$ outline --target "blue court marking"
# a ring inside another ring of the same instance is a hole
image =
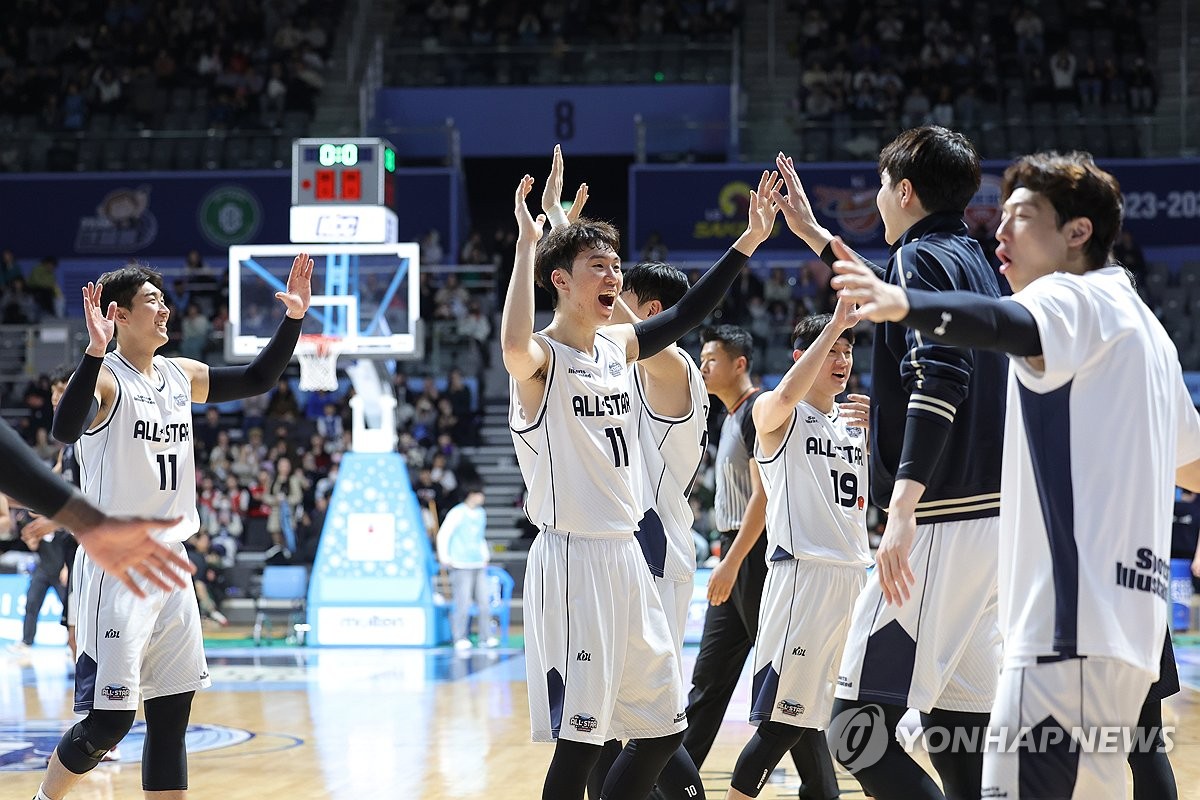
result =
[[[39,772],[45,769],[50,755],[58,744],[64,732],[75,723],[75,719],[63,720],[26,720],[0,724],[0,772]],[[304,740],[290,735],[267,733],[259,734],[227,726],[204,724],[190,724],[186,734],[186,745],[189,755],[215,752],[254,742],[254,746],[243,751],[224,753],[220,755],[254,755],[291,749],[304,744]],[[121,744],[121,757],[119,764],[140,762],[145,735],[145,722],[136,722]]]

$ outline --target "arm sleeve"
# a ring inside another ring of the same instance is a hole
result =
[[[0,471],[0,493],[11,496],[23,505],[44,516],[52,517],[59,513],[71,498],[78,494],[70,485],[56,475],[24,443],[16,432],[6,421],[0,420],[0,456],[6,468]]]
[[[278,382],[292,356],[302,329],[303,319],[295,319],[286,315],[268,343],[252,362],[244,366],[209,368],[209,389],[206,402],[217,403],[249,397],[266,392]]]
[[[908,292],[910,309],[904,324],[925,334],[933,341],[957,346],[1001,351],[1009,354],[1026,357],[1041,355],[1042,347],[1035,318],[1024,306],[1007,299],[999,299],[965,291],[937,292],[913,289]]]
[[[886,270],[864,257],[856,251],[851,250],[859,259],[862,263],[868,267],[881,279],[885,280]],[[826,244],[820,255],[821,260],[831,267],[837,261],[837,257],[834,253],[832,247],[832,242]]]
[[[85,353],[80,363],[74,372],[55,410],[52,425],[51,434],[57,440],[65,444],[74,443],[81,437],[87,426],[95,417],[100,407],[94,395],[103,359]]]
[[[971,350],[939,343],[911,328],[904,328],[903,342],[887,343],[893,347],[902,344],[904,351],[898,354],[901,383],[909,398],[906,416],[906,429],[897,477],[928,484],[954,422],[958,407],[967,396],[974,365],[974,355]],[[906,289],[945,290],[954,288],[938,265],[925,263],[918,248],[906,246],[895,251],[895,268],[892,272],[893,281]]]
[[[731,247],[688,291],[675,305],[663,312],[634,325],[639,347],[639,360],[651,357],[673,343],[698,326],[722,302],[749,257]]]

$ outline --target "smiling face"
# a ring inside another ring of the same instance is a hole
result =
[[[1066,230],[1069,224],[1059,225],[1057,212],[1045,196],[1023,187],[1015,189],[1004,204],[1002,218],[996,236],[998,243],[996,254],[1001,263],[1000,271],[1008,280],[1014,291],[1020,291],[1038,278],[1067,267],[1073,257]]]
[[[559,308],[600,324],[606,324],[611,320],[616,299],[621,292],[622,284],[621,259],[612,249],[604,246],[585,248],[574,257],[571,270],[555,269],[551,275],[551,281],[558,295]]]
[[[828,353],[813,385],[811,391],[824,397],[833,398],[845,391],[849,380],[853,365],[853,345],[846,337],[838,338]],[[795,350],[793,354],[794,360],[798,360],[804,351]]]
[[[134,295],[129,309],[118,309],[118,320],[125,324],[118,326],[118,336],[122,341],[155,342],[154,349],[160,347],[168,341],[167,324],[170,314],[163,292],[147,280]]]

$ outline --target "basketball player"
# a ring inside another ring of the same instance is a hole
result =
[[[157,535],[182,556],[183,542],[199,528],[191,423],[191,402],[222,402],[264,392],[277,382],[293,352],[310,299],[313,262],[303,253],[294,260],[285,291],[275,295],[286,307],[286,316],[267,346],[249,366],[214,368],[195,360],[154,355],[167,341],[168,312],[160,275],[137,263],[106,274],[82,291],[89,343],[56,409],[52,433],[60,441],[75,442],[84,493],[113,508],[179,516],[180,522]],[[184,740],[194,691],[210,685],[194,591],[190,588],[155,594],[148,602],[136,603],[85,557],[81,564],[75,711],[88,715],[66,732],[52,756],[36,800],[60,800],[129,731],[140,698],[144,699],[146,738],[142,760],[142,783],[146,796],[168,800],[187,797],[187,764]],[[105,353],[114,336],[117,349]]]
[[[644,798],[678,744],[685,724],[679,669],[662,607],[633,534],[644,509],[635,488],[643,476],[636,421],[630,410],[628,364],[657,354],[699,323],[719,302],[753,251],[769,235],[777,208],[764,199],[776,179],[764,171],[758,189],[750,194],[748,229],[718,263],[670,309],[636,325],[608,325],[622,287],[617,233],[608,224],[582,220],[551,232],[539,246],[544,218],[532,219],[524,202],[534,181],[526,175],[516,190],[515,211],[519,230],[514,271],[503,309],[501,343],[505,366],[511,376],[510,424],[528,494],[525,511],[541,531],[531,548],[526,580],[528,677],[533,740],[557,742],[543,790],[543,798],[581,798],[603,742],[614,738],[639,740],[635,749],[621,754],[606,780],[605,799]],[[541,333],[533,331],[533,273],[554,299],[555,317]]]
[[[758,727],[736,762],[727,798],[756,798],[783,755],[805,738],[822,740],[831,716],[836,672],[855,600],[864,585],[870,557],[865,524],[868,397],[853,394],[849,405],[839,407],[835,397],[845,390],[853,363],[854,325],[858,320],[851,303],[839,301],[835,312],[801,319],[794,331],[794,363],[773,391],[762,392],[751,410],[757,433],[755,456],[766,495],[766,534],[769,565],[755,650],[753,706],[749,720]]]
[[[702,765],[710,751],[758,631],[759,611],[767,571],[766,539],[764,533],[766,499],[753,454],[757,436],[751,413],[760,391],[750,380],[753,341],[750,334],[738,326],[721,325],[702,331],[701,372],[708,391],[720,400],[727,411],[722,423],[715,459],[716,489],[713,518],[720,533],[721,560],[709,578],[707,593],[709,602],[688,698],[689,725],[683,743],[697,766]],[[799,793],[800,798],[838,797],[837,779],[824,737],[804,737],[790,752],[802,782]]]
[[[1015,295],[1005,300],[957,292],[936,294],[884,284],[855,261],[838,261],[835,285],[871,319],[900,322],[938,340],[1010,353],[1000,544],[1001,621],[1005,640],[1004,663],[990,724],[1011,743],[1019,726],[1031,726],[1041,734],[1033,747],[990,747],[985,757],[983,796],[1011,798],[1125,798],[1125,754],[1075,746],[1071,729],[1104,726],[1132,729],[1159,667],[1168,612],[1170,532],[1174,485],[1200,490],[1200,418],[1185,387],[1174,344],[1109,254],[1121,224],[1122,198],[1117,181],[1082,153],[1040,153],[1021,158],[1006,170],[1002,183],[1003,213],[996,252]],[[1115,455],[1122,468],[1110,469]]]
[[[897,798],[979,798],[983,753],[948,747],[930,755],[941,779],[941,790],[897,742],[893,733],[907,708],[919,709],[925,726],[946,729],[960,741],[982,742],[995,691],[1001,654],[996,601],[997,550],[1005,365],[998,353],[947,346],[891,322],[876,329],[872,358],[872,381],[870,482],[872,501],[889,512],[884,535],[876,555],[877,565],[858,601],[839,672],[831,738],[835,755],[877,799]],[[1000,294],[996,276],[961,217],[980,184],[980,161],[969,139],[941,127],[928,126],[904,131],[880,152],[877,204],[891,252],[886,270],[874,269],[888,283],[939,291],[965,290],[996,299]],[[783,208],[789,227],[827,261],[835,261],[831,235],[816,223],[791,161],[779,154],[788,193]],[[885,754],[870,766],[857,760],[839,725],[849,723],[884,728]]]
[[[0,493],[73,532],[90,559],[137,597],[142,598],[146,595],[133,575],[164,591],[191,586],[187,576],[195,569],[187,560],[155,539],[153,532],[176,525],[179,519],[113,516],[98,508],[76,489],[53,473],[6,421],[0,419],[0,460],[8,466],[0,472]]]
[[[641,481],[643,516],[635,532],[663,606],[675,651],[682,671],[682,645],[696,566],[691,528],[694,516],[688,500],[707,442],[708,393],[694,361],[675,343],[653,356],[639,361],[630,372],[631,394],[646,479]],[[675,267],[661,262],[644,262],[623,271],[622,292],[614,307],[613,322],[635,324],[674,306],[690,287],[687,277]],[[553,228],[561,228],[578,219],[588,198],[587,183],[581,184],[569,212],[563,213],[561,202],[564,168],[561,146],[556,146],[541,205]],[[677,748],[657,780],[664,798],[705,798],[702,779],[683,746]],[[622,750],[620,740],[605,741],[604,749],[588,780],[588,797],[600,799],[605,778]],[[636,750],[636,742],[629,743],[631,751]]]

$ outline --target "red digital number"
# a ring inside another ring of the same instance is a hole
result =
[[[357,169],[343,170],[341,177],[341,199],[348,201],[359,201],[361,198],[361,171]]]
[[[319,169],[315,171],[315,183],[314,196],[317,201],[330,201],[335,199],[336,181],[336,176],[334,170],[324,169]]]

